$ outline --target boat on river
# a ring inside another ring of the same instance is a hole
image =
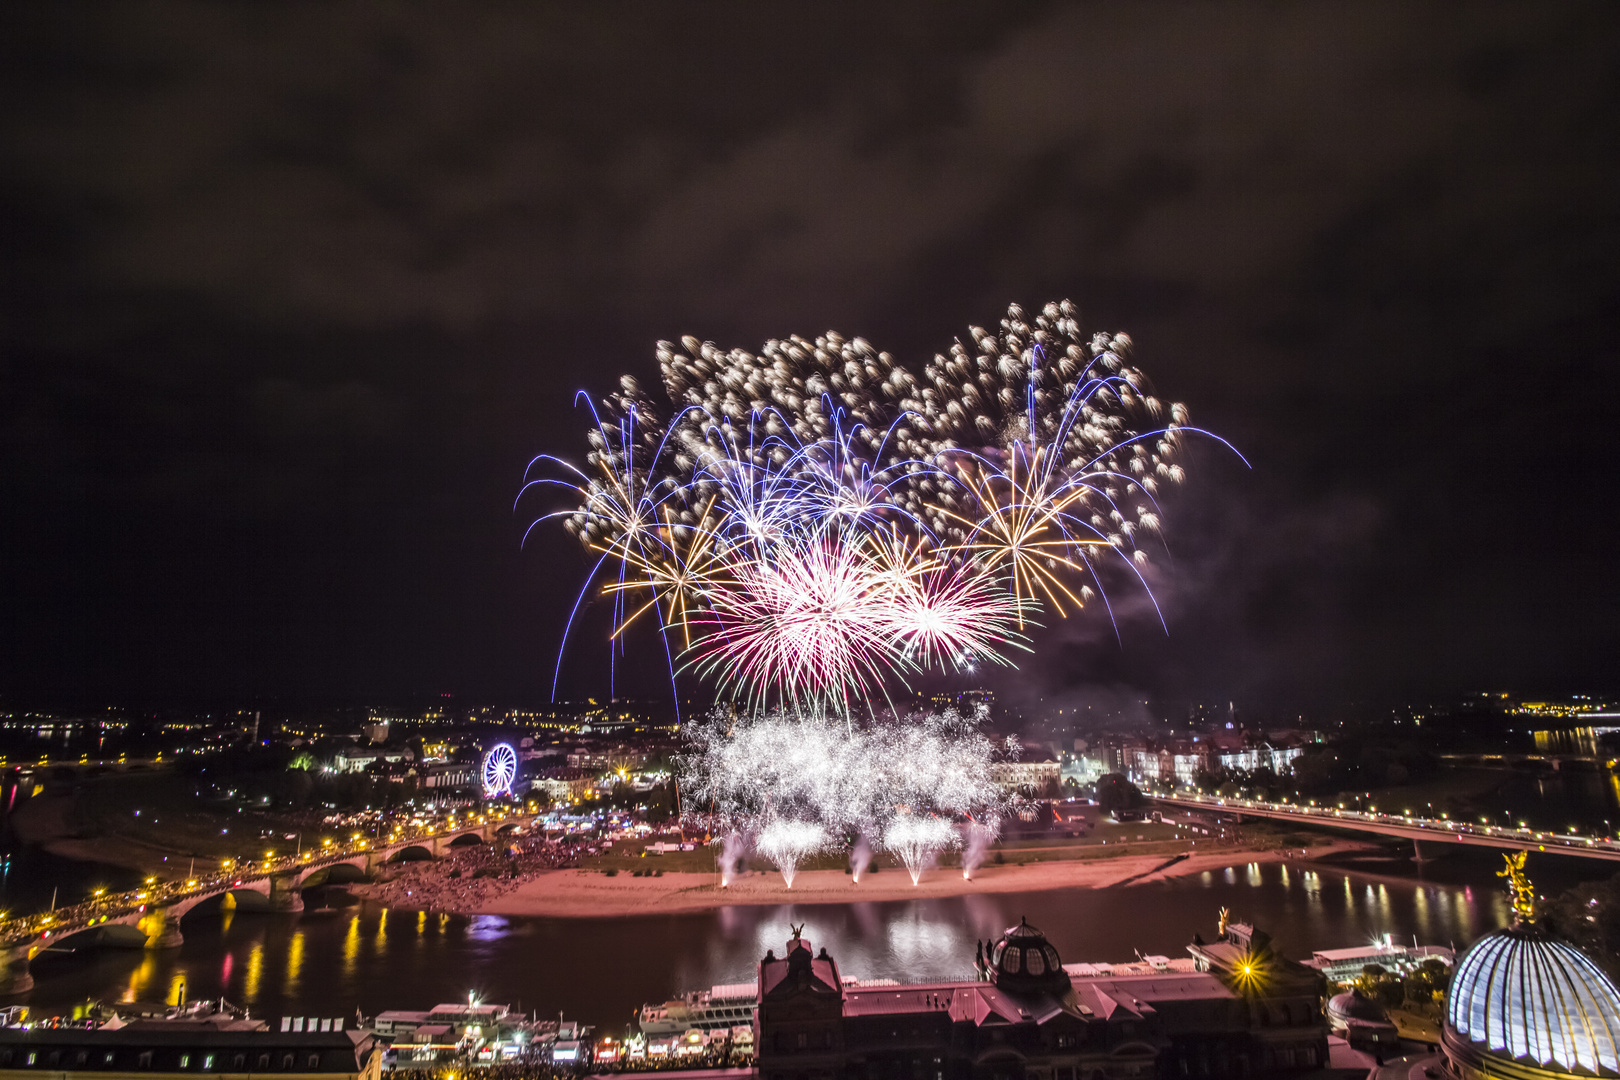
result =
[[[641,1008],[638,1018],[639,1029],[649,1040],[683,1035],[692,1029],[707,1032],[752,1024],[758,993],[757,983],[750,982],[739,984],[718,984],[707,990],[691,991],[660,1004],[647,1004]]]

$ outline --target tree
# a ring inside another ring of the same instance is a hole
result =
[[[1100,809],[1107,813],[1133,808],[1143,804],[1144,799],[1139,789],[1121,773],[1108,773],[1097,780],[1097,800]]]
[[[1377,964],[1368,964],[1363,967],[1361,975],[1356,979],[1356,985],[1363,995],[1379,1002],[1387,1007],[1398,1007],[1405,999],[1405,989],[1400,978],[1392,974],[1382,966]]]
[[[1606,881],[1579,884],[1542,905],[1541,920],[1557,933],[1575,945],[1613,978],[1620,979],[1620,874]]]
[[[1443,962],[1431,957],[1408,974],[1404,982],[1405,995],[1408,1000],[1419,1003],[1429,1003],[1445,990],[1449,982],[1450,972]]]

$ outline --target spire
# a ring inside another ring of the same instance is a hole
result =
[[[1507,879],[1516,927],[1526,927],[1535,922],[1536,914],[1534,888],[1524,872],[1528,851],[1521,851],[1514,854],[1504,854],[1505,868],[1497,872],[1497,876]]]

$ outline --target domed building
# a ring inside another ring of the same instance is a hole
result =
[[[1508,868],[1499,875],[1509,879],[1515,913],[1514,926],[1485,936],[1464,953],[1453,971],[1441,1048],[1449,1071],[1460,1080],[1550,1080],[1571,1075],[1620,1077],[1620,990],[1589,958],[1569,944],[1556,938],[1535,920],[1534,893],[1523,873],[1524,855],[1508,856]]]
[[[989,947],[987,956],[982,949],[976,965],[982,976],[1006,992],[1018,994],[1050,994],[1060,996],[1071,989],[1071,979],[1062,967],[1059,955],[1040,930],[1028,924],[1027,919],[1022,919],[1018,925],[1008,928],[1001,939]]]
[[[1354,1049],[1375,1052],[1399,1045],[1399,1033],[1384,1007],[1357,988],[1331,997],[1327,1002],[1326,1009],[1330,1032],[1343,1038]]]

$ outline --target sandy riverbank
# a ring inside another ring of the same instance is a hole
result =
[[[660,877],[609,876],[595,870],[544,870],[493,896],[480,896],[486,889],[454,888],[441,881],[424,889],[423,907],[436,912],[563,917],[617,916],[697,911],[733,905],[826,904],[1081,888],[1127,887],[1256,862],[1309,861],[1371,848],[1369,844],[1343,840],[1311,847],[1305,856],[1299,848],[1271,849],[1235,847],[1195,853],[1169,864],[1164,853],[982,866],[967,880],[954,868],[931,868],[914,887],[906,871],[890,867],[855,884],[842,870],[800,871],[791,890],[777,873],[748,873],[722,889],[714,873],[667,873]],[[169,878],[185,872],[186,854],[119,837],[79,837],[71,834],[71,796],[31,798],[11,820],[19,839],[65,858],[103,862]],[[361,884],[350,889],[362,897],[373,889]],[[389,906],[410,907],[395,900]]]
[[[1104,859],[1056,861],[981,867],[969,881],[956,869],[932,869],[914,887],[904,870],[887,869],[856,884],[842,871],[807,871],[799,873],[791,890],[776,873],[747,874],[721,889],[716,874],[668,873],[660,877],[640,878],[583,870],[559,870],[540,874],[513,890],[471,906],[467,913],[561,917],[595,917],[696,911],[732,905],[825,904],[1083,888],[1125,887],[1257,862],[1302,861],[1366,847],[1353,841],[1313,847],[1303,860],[1299,848],[1260,850],[1233,848],[1192,855],[1167,866],[1165,855],[1124,856]]]

